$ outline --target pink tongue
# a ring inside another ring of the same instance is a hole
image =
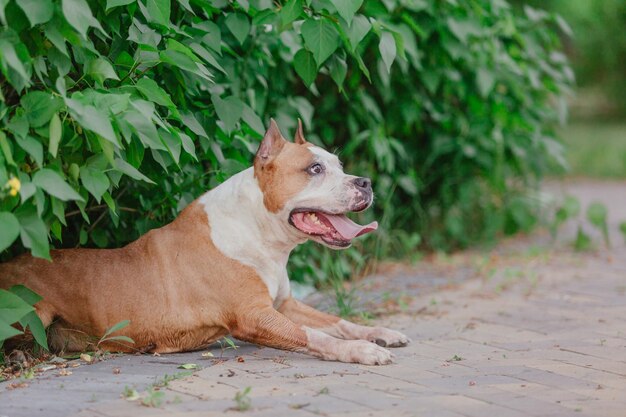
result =
[[[351,220],[344,215],[335,215],[317,212],[317,215],[323,217],[328,220],[344,239],[350,240],[356,237],[373,231],[378,228],[378,223],[375,221],[369,224],[363,226],[356,223]]]

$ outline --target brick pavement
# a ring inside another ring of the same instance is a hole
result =
[[[581,416],[622,417],[626,415],[626,267],[626,250],[622,247],[609,252],[579,256],[566,252],[552,255],[537,263],[520,254],[500,255],[491,262],[503,269],[531,265],[536,282],[528,283],[529,270],[503,290],[495,282],[477,277],[453,288],[414,298],[406,313],[386,317],[378,322],[405,332],[415,341],[410,347],[395,350],[396,363],[389,366],[375,367],[325,362],[302,355],[248,346],[241,353],[242,363],[233,358],[197,372],[191,378],[174,381],[165,389],[165,402],[160,408],[149,408],[123,400],[89,408],[76,416],[208,416],[238,413],[234,396],[250,386],[251,408],[243,414],[251,416],[305,416],[316,415],[349,416],[496,416],[500,417],[531,416]],[[507,279],[505,274],[496,274],[492,280]]]

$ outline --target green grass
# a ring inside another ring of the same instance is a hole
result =
[[[594,121],[590,122],[575,122],[560,130],[560,136],[563,140],[566,147],[566,157],[571,169],[568,175],[604,178],[626,178],[626,122],[609,122]]]

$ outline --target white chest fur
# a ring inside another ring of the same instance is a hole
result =
[[[292,236],[285,232],[283,222],[274,214],[268,212],[263,203],[263,196],[254,177],[254,169],[250,168],[234,176],[224,183],[203,195],[199,200],[207,213],[211,230],[211,237],[214,244],[223,254],[253,268],[264,282],[275,306],[280,305],[290,294],[290,287],[286,267],[289,254],[298,242],[292,242]]]

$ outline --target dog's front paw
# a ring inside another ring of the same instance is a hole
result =
[[[344,361],[369,365],[385,365],[393,362],[394,355],[388,350],[376,344],[361,340],[356,341],[346,341],[350,345],[348,355]]]
[[[403,347],[408,345],[411,341],[407,336],[400,332],[382,327],[373,327],[367,336],[367,340],[380,346],[387,347]]]

